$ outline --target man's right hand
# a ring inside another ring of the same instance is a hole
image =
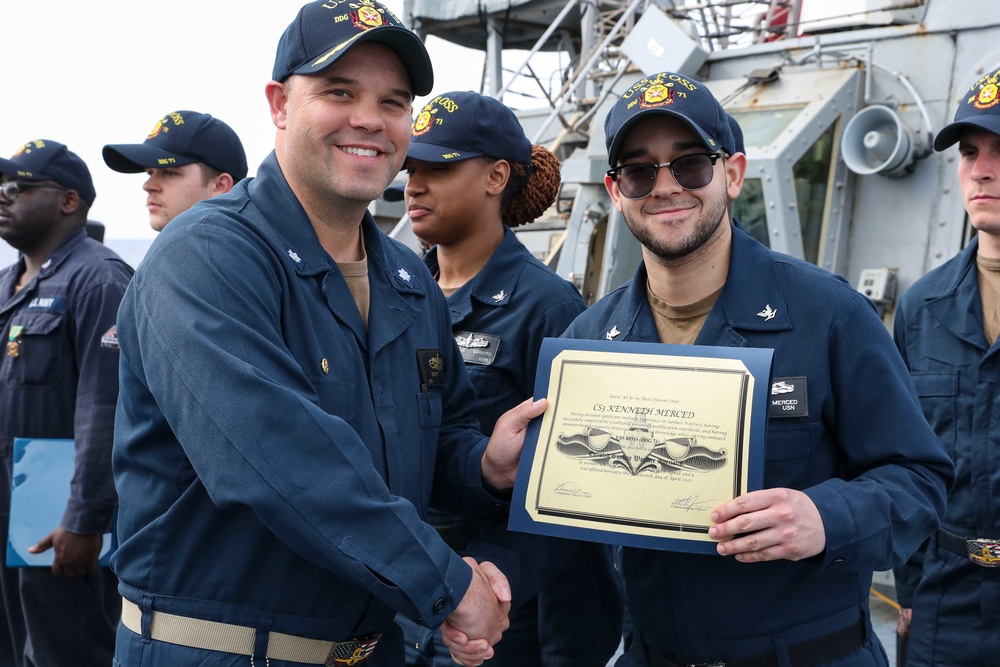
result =
[[[509,625],[508,613],[510,608],[511,595],[507,578],[490,562],[477,563],[471,556],[463,558],[473,569],[472,581],[460,604],[442,626],[442,636],[456,662],[467,667],[476,667],[493,656],[492,646],[498,642]]]

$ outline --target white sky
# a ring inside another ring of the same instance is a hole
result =
[[[258,2],[234,2],[218,0],[96,0],[88,3],[77,0],[9,0],[3,3],[0,59],[7,73],[0,123],[0,156],[9,156],[29,140],[48,139],[62,142],[84,159],[93,174],[97,196],[89,218],[105,223],[107,238],[152,238],[142,187],[145,174],[121,174],[108,169],[101,156],[102,146],[111,143],[140,143],[163,115],[173,110],[188,109],[212,114],[234,127],[247,152],[251,176],[273,146],[274,132],[263,91],[269,79],[278,39],[305,0],[262,0]],[[478,89],[485,54],[429,37],[427,42],[435,67],[435,93],[460,89]],[[517,67],[524,53],[505,57],[505,67]],[[387,0],[385,4],[401,16],[403,0]]]

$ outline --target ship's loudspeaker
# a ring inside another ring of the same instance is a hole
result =
[[[909,130],[903,125],[895,111],[883,105],[871,105],[855,114],[846,126],[841,143],[841,154],[848,168],[853,172],[860,175],[877,174],[890,177],[899,177],[912,172],[914,165],[914,140]]]

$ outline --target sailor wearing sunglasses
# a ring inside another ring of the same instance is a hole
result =
[[[716,507],[709,535],[718,541],[718,556],[624,548],[623,569],[633,633],[618,664],[663,667],[688,664],[886,666],[888,661],[867,615],[872,572],[898,566],[936,529],[953,473],[952,464],[924,420],[901,359],[872,304],[844,280],[810,264],[768,249],[731,221],[727,205],[740,194],[747,158],[737,148],[726,112],[704,84],[683,75],[667,72],[641,79],[620,97],[605,120],[605,132],[610,164],[605,181],[611,199],[642,246],[643,260],[633,280],[581,313],[564,335],[571,338],[773,348],[772,390],[799,399],[794,410],[770,409],[763,488]]]

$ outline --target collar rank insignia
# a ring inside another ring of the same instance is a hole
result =
[[[286,253],[292,260],[298,264],[302,263],[301,257],[290,247],[286,245]]]
[[[40,268],[43,270],[47,269],[51,266],[52,260],[50,259],[52,258],[48,259],[42,264]]]
[[[616,325],[614,325],[611,330],[606,333],[606,340],[612,341],[621,334]]]
[[[397,277],[402,282],[408,286],[412,286],[413,277],[401,263],[397,262],[394,267],[393,271],[393,275]]]
[[[775,317],[777,313],[777,310],[772,308],[768,303],[763,310],[756,315],[762,318],[766,321],[769,321]]]
[[[507,293],[502,289],[500,292],[492,296],[493,300],[498,303],[502,301],[507,298]]]
[[[100,346],[103,348],[113,349],[117,350],[120,349],[118,336],[117,333],[117,326],[113,325],[108,331],[103,334],[100,340]]]

